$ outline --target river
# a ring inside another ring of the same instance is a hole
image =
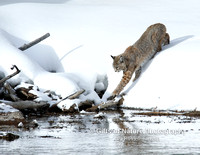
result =
[[[200,118],[179,115],[159,116],[155,116],[137,115],[138,111],[125,109],[117,111],[109,111],[98,113],[100,114],[83,112],[75,115],[71,115],[37,116],[28,117],[29,120],[37,120],[39,127],[27,129],[21,128],[9,127],[7,130],[20,136],[20,138],[13,141],[0,140],[0,154],[6,155],[15,154],[25,154],[23,155],[32,154],[196,154],[200,153]],[[0,131],[3,132],[9,132],[7,131]]]

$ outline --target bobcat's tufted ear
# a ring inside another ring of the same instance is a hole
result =
[[[120,56],[120,63],[123,63],[124,61],[124,57],[122,56]]]
[[[114,60],[115,58],[116,57],[111,55],[111,56]]]

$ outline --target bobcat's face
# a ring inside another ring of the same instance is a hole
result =
[[[111,56],[113,59],[113,67],[115,71],[115,72],[126,71],[127,69],[126,64],[125,64],[123,56],[119,55],[121,56],[112,56],[111,54]]]

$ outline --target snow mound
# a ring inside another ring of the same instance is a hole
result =
[[[64,69],[56,53],[52,47],[50,46],[39,43],[24,51],[23,52],[27,57],[33,61],[33,62],[38,63],[39,66],[45,70],[51,72],[64,72]],[[5,31],[1,30],[1,31],[4,36],[14,47],[18,48],[24,45],[25,44],[27,44],[35,39],[37,39],[38,38],[34,38],[33,40],[27,41],[17,37]]]
[[[79,86],[73,81],[69,78],[68,79],[67,73],[54,73],[44,72],[40,74],[34,79],[34,83],[41,88],[47,90],[55,91],[55,92],[63,97],[63,98],[68,96],[74,93],[79,90],[80,90]]]

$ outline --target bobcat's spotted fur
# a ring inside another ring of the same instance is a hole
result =
[[[143,65],[147,63],[148,61],[154,57],[156,53],[162,50],[162,46],[165,45],[169,44],[170,40],[169,34],[165,32],[167,31],[165,25],[158,23],[148,27],[147,29],[142,35],[136,42],[136,43],[126,49],[125,52],[117,56],[111,56],[113,59],[113,67],[116,73],[117,72],[123,71],[123,76],[120,82],[117,87],[113,92],[112,95],[107,99],[112,99],[116,96],[120,94],[120,93],[130,80],[131,79],[134,72],[135,72],[135,77],[133,81],[133,82],[138,79],[141,73],[141,69]]]

